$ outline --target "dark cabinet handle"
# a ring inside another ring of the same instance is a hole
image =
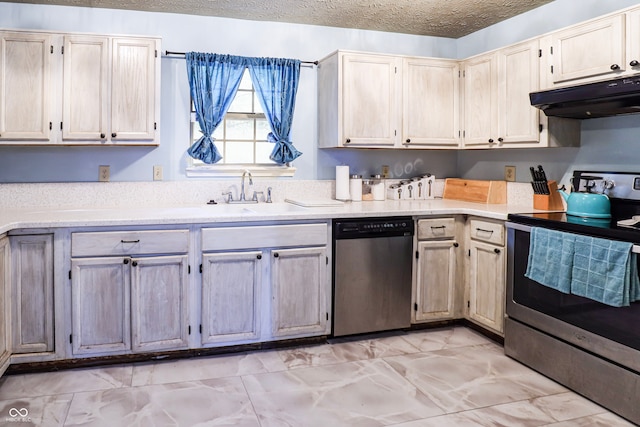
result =
[[[346,141],[346,143],[350,143],[351,142],[350,138],[347,138]]]
[[[121,243],[126,244],[132,244],[139,243],[140,241],[140,239],[136,239],[138,240],[121,240]]]
[[[132,264],[133,267],[135,267],[139,264],[138,263],[137,261],[133,261]]]
[[[612,69],[610,70],[619,70],[620,68],[621,67],[617,64],[612,64],[610,68]]]
[[[117,134],[116,133],[112,133],[111,136],[112,138],[116,138],[117,136]]]
[[[633,67],[640,65],[640,61],[639,63],[637,60],[633,60],[628,64]]]
[[[499,138],[498,139],[499,142],[503,142],[505,140],[501,137]]]
[[[262,259],[262,255],[260,254],[258,254],[257,257],[258,260]]]
[[[276,253],[274,253],[274,257],[277,258],[279,257],[279,255],[276,251]]]
[[[500,254],[501,251],[499,250],[501,249],[495,248],[494,251],[496,254]]]
[[[491,137],[488,141],[490,143],[494,143],[494,141]]]
[[[101,133],[100,136],[101,139],[105,139],[106,135],[105,133]]]
[[[453,242],[453,246],[457,248],[458,246],[459,248],[459,243],[455,242],[454,244]]]
[[[129,259],[127,258],[123,260],[123,264],[125,264],[125,265],[129,263]]]

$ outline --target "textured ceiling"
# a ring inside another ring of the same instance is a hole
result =
[[[214,16],[262,21],[283,22],[423,35],[458,38],[552,1],[548,0],[28,0],[11,0],[11,2],[62,5],[177,13]]]

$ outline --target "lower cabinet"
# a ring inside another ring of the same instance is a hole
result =
[[[329,266],[327,254],[328,228],[326,223],[300,224],[204,228],[202,232],[202,277],[201,346],[225,345],[290,338],[326,335],[330,333],[328,298],[330,294]]]
[[[12,340],[11,353],[16,354],[54,352],[54,304],[53,300],[54,288],[53,243],[53,234],[38,234],[36,235],[13,235],[9,237],[11,249],[11,320],[12,328],[11,332]]]
[[[0,375],[2,375],[8,366],[11,353],[9,339],[10,335],[9,326],[11,323],[9,313],[10,314],[8,293],[10,280],[10,250],[9,239],[6,237],[0,237]]]
[[[467,305],[469,319],[498,333],[503,335],[504,327],[505,301],[506,269],[506,260],[504,244],[504,226],[502,222],[476,219],[468,220],[469,256],[468,300]]]
[[[188,230],[163,230],[156,231],[104,233],[73,233],[72,239],[71,281],[72,313],[72,333],[70,337],[73,355],[90,355],[167,350],[187,348],[189,331],[188,318]],[[130,252],[128,256],[83,256],[100,252],[100,240],[104,243],[103,252]],[[176,255],[154,255],[154,252],[176,252]]]

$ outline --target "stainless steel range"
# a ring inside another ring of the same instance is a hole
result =
[[[543,285],[525,276],[529,257],[531,233],[534,227],[565,232],[574,235],[595,237],[614,241],[631,243],[631,253],[640,253],[640,173],[612,173],[588,171],[575,171],[572,182],[575,189],[582,190],[582,176],[588,176],[590,187],[594,185],[609,195],[611,206],[611,219],[586,218],[559,213],[509,215],[507,226],[508,245],[507,262],[508,267],[505,336],[505,353],[635,423],[640,425],[640,302],[632,302],[627,306],[617,307]],[[632,258],[638,264],[637,257]]]

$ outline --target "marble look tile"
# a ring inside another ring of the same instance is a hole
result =
[[[566,391],[565,388],[505,356],[495,345],[482,345],[478,346],[455,348],[411,355],[398,356],[384,359],[397,371],[415,385],[432,400],[448,413],[528,399]]]
[[[241,379],[236,377],[189,382],[126,388],[76,394],[71,403],[65,426],[103,426],[107,427],[120,426],[183,426],[187,427],[206,426],[236,426],[259,427],[258,421],[243,386]]]
[[[215,356],[210,357],[194,358],[137,365],[133,369],[132,386],[159,384],[217,378],[269,372],[283,371],[287,368],[276,351],[264,351],[256,352]]]
[[[566,392],[547,396],[544,396],[531,400],[531,404],[535,406],[545,413],[550,415],[556,421],[562,421],[604,413],[606,410],[597,404],[573,392]]]
[[[405,354],[417,353],[418,349],[403,338],[404,334],[384,334],[374,338],[360,337],[356,338],[339,338],[331,340],[331,345],[301,347],[283,350],[279,352],[280,356],[288,369],[325,365],[386,357]]]
[[[54,396],[46,396],[0,401],[0,425],[14,425],[23,427],[32,426],[47,426],[51,427],[58,426],[63,427],[73,394],[62,394]]]
[[[445,328],[410,332],[403,338],[423,352],[438,350],[450,348],[470,346],[493,343],[490,339],[471,329],[464,327],[447,327]]]
[[[635,425],[612,413],[605,413],[601,414],[595,415],[550,424],[546,424],[545,427],[632,427]]]
[[[346,426],[357,426],[370,427],[386,425],[442,414],[444,412],[412,385],[401,377],[382,360],[352,362],[335,365],[292,370],[284,372],[244,376],[243,381],[262,426],[303,426],[307,427]]]
[[[55,372],[17,375],[11,375],[0,379],[0,400],[4,400],[78,392],[125,387],[131,385],[132,371],[132,365],[125,366],[84,369],[75,369]]]

